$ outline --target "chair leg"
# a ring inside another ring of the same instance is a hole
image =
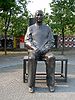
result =
[[[67,63],[68,61],[66,59],[65,64],[65,82],[67,82]]]
[[[23,81],[25,84],[25,80],[26,68],[26,62],[27,61],[23,60]]]
[[[61,61],[61,77],[63,77],[63,61]]]

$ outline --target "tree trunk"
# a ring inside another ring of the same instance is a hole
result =
[[[5,55],[7,55],[6,45],[7,39],[7,32],[5,30],[5,40],[4,47]]]
[[[11,14],[11,8],[10,10],[10,14],[8,19],[6,15],[5,24],[5,40],[4,47],[5,55],[7,55],[7,48],[6,50],[7,46],[6,43],[7,45],[7,33],[10,22]],[[8,15],[8,12],[7,13]]]
[[[61,53],[63,56],[64,52],[64,28],[62,28],[62,49]]]

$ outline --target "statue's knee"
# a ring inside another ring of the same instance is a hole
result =
[[[55,60],[55,57],[53,56],[48,56],[48,59],[53,60]]]
[[[35,60],[35,56],[30,56],[27,58],[34,60]]]

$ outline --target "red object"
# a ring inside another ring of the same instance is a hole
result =
[[[21,36],[20,38],[20,42],[23,43],[24,43],[24,36]]]

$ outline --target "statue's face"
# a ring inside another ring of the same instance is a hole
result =
[[[43,17],[43,12],[40,10],[38,10],[35,14],[35,18],[37,23],[42,23]]]

